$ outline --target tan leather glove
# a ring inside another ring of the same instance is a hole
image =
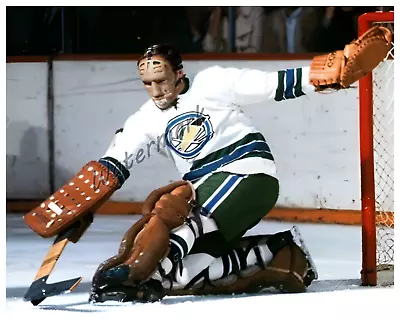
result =
[[[392,46],[392,32],[387,28],[380,26],[376,26],[370,29],[357,39],[345,46],[344,50],[335,51],[328,54],[314,57],[311,64],[309,78],[311,84],[315,86],[316,91],[322,91],[328,88],[339,89],[347,88],[370,72],[379,65],[379,63],[385,59]]]

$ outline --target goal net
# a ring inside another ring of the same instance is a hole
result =
[[[394,16],[393,12],[372,12],[359,16],[359,34],[363,33],[373,26],[380,25],[390,29],[393,33],[392,47],[385,60],[370,74],[360,80],[359,92],[360,96],[360,145],[361,167],[362,225],[363,251],[362,285],[389,285],[394,283],[394,152]]]

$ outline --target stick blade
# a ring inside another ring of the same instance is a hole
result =
[[[31,300],[32,305],[36,306],[42,302],[42,301],[46,299],[44,298],[40,298],[42,299],[35,300]]]
[[[46,283],[48,275],[34,281],[26,293],[24,297],[24,301],[30,301],[33,305],[37,305],[42,302],[45,298],[62,294],[71,291],[80,283],[82,279],[81,277],[63,281],[54,283]]]

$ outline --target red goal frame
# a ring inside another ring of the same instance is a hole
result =
[[[373,120],[373,78],[371,72],[359,80],[359,101],[360,105],[359,112],[359,125],[361,178],[362,237],[362,264],[361,279],[362,285],[377,286],[377,281],[376,228],[375,187],[374,170],[374,153]],[[366,13],[358,17],[358,34],[361,35],[369,29],[374,22],[394,22],[394,12],[380,12],[374,12]]]

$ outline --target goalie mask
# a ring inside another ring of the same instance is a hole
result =
[[[137,63],[141,79],[153,101],[159,109],[164,110],[176,105],[178,95],[184,93],[188,90],[189,82],[183,71],[182,61],[180,55],[172,48],[166,45],[154,45],[147,49],[145,53]]]

